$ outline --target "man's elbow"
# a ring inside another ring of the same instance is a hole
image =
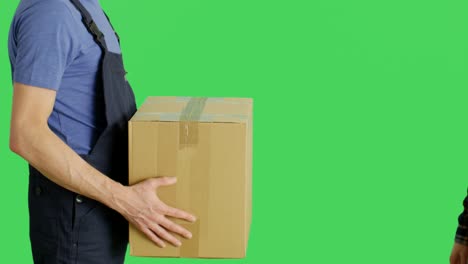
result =
[[[43,143],[46,139],[45,137],[50,131],[46,122],[44,125],[44,122],[27,120],[28,121],[20,121],[12,122],[10,131],[9,146],[10,150],[20,156],[27,160],[34,157],[34,156],[38,155],[37,150],[38,146],[36,145]]]
[[[26,155],[30,153],[33,142],[37,142],[36,135],[41,134],[42,127],[34,123],[28,122],[12,122],[10,131],[9,146],[10,150],[15,153],[24,158],[26,158]]]
[[[10,137],[9,142],[9,147],[12,152],[17,154],[21,156],[24,151],[24,145],[22,144],[24,141],[22,138],[23,136],[20,131],[18,131],[15,129],[11,129]]]

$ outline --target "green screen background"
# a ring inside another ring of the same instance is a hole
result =
[[[254,97],[254,142],[253,215],[247,259],[236,260],[159,259],[126,257],[128,263],[447,263],[467,186],[468,162],[468,2],[459,0],[437,1],[316,0],[312,1],[242,0],[230,1],[208,0],[141,1],[101,0],[122,40],[122,47],[129,79],[140,105],[146,96],[162,95]],[[28,234],[26,162],[9,151],[8,144],[12,89],[7,48],[7,33],[18,0],[2,0],[0,4],[0,160],[1,169],[0,206],[2,211],[0,219],[0,263],[32,263]]]

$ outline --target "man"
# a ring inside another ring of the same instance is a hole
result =
[[[458,219],[459,224],[456,232],[455,241],[450,258],[450,264],[468,264],[468,196],[466,196],[463,202],[464,210],[459,216]]]
[[[155,191],[158,187],[174,184],[176,180],[172,177],[161,177],[149,179],[132,186],[127,186],[128,169],[127,156],[127,122],[136,110],[133,92],[126,79],[119,44],[119,40],[97,0],[21,0],[10,28],[9,51],[14,89],[10,137],[10,149],[29,162],[29,195],[30,237],[34,263],[123,263],[128,239],[128,222],[134,225],[159,246],[164,248],[166,240],[175,246],[180,246],[181,242],[173,233],[190,238],[190,232],[171,221],[168,216],[195,222],[195,217],[189,213],[168,206],[158,199]]]

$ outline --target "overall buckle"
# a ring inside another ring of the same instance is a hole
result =
[[[103,34],[99,29],[94,21],[95,20],[91,20],[88,25],[88,26],[90,30],[93,34],[96,39],[100,40],[103,36]]]

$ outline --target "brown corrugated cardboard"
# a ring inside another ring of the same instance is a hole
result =
[[[148,97],[129,123],[129,183],[134,184],[147,178],[159,176],[177,176],[177,184],[167,187],[161,187],[158,191],[159,198],[169,205],[192,213],[198,218],[195,223],[172,219],[177,223],[187,228],[193,235],[191,240],[177,236],[182,242],[182,247],[175,247],[168,243],[166,248],[159,248],[142,233],[134,227],[130,225],[130,255],[137,256],[208,258],[245,258],[251,219],[252,138],[252,98],[203,98],[181,97]]]

